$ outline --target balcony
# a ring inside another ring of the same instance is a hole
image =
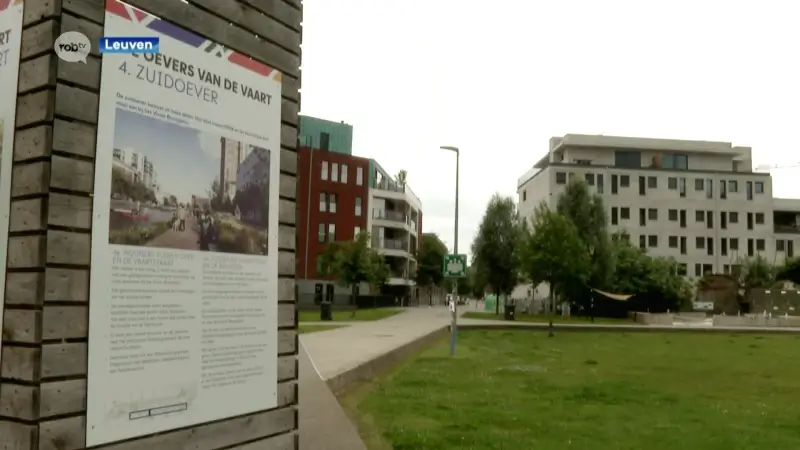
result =
[[[399,211],[394,211],[377,209],[373,209],[373,218],[376,219],[394,221],[403,223],[407,223],[407,215]]]
[[[402,258],[405,260],[414,258],[409,249],[409,241],[405,239],[388,239],[384,238],[382,239],[376,236],[372,240],[372,247],[378,250],[378,252],[386,256],[392,256]]]
[[[796,225],[784,225],[774,224],[774,233],[779,234],[800,234],[800,226]]]

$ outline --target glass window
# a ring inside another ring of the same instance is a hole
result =
[[[622,168],[642,168],[642,157],[641,152],[635,151],[615,151],[615,166]]]
[[[758,194],[763,194],[764,192],[764,183],[762,182],[755,182],[755,193]]]
[[[359,217],[362,216],[362,198],[360,197],[356,197],[355,202],[355,216]]]
[[[662,167],[666,169],[688,170],[688,156],[684,154],[662,154]]]
[[[339,167],[338,163],[332,163],[331,168],[331,181],[336,182],[340,181],[339,180]]]
[[[705,180],[701,178],[696,178],[695,181],[695,190],[698,191],[702,191],[706,188],[704,188],[704,184]]]
[[[738,182],[735,180],[729,180],[728,183],[728,190],[730,193],[734,193],[738,192]]]
[[[329,169],[327,161],[322,161],[321,166],[321,180],[328,180],[328,173]]]
[[[325,193],[320,193],[319,200],[320,204],[319,205],[319,211],[322,212],[327,212],[327,194]]]
[[[359,234],[361,233],[361,229],[360,226],[355,226],[354,229],[354,240],[358,238]]]
[[[356,170],[356,185],[361,186],[363,185],[363,168],[361,167],[357,167]]]
[[[330,213],[336,213],[337,211],[337,195],[335,194],[329,194],[328,199],[328,208]]]
[[[567,180],[567,178],[566,173],[562,172],[557,172],[556,175],[556,184],[566,184]]]
[[[332,224],[328,224],[328,242],[334,242],[335,240],[335,224],[331,223]]]
[[[341,174],[340,179],[342,184],[347,184],[348,180],[348,165],[346,164],[342,164],[341,167]]]
[[[326,226],[323,222],[318,225],[318,242],[323,243],[321,242],[325,242],[326,234]]]

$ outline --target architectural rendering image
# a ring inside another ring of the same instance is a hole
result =
[[[113,155],[109,243],[164,248],[265,255],[267,251],[267,229],[269,205],[270,155],[269,150],[123,110],[117,110]]]

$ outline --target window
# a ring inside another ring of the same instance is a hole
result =
[[[585,175],[585,179],[588,185],[593,186],[595,183],[595,177],[593,173],[586,173]]]
[[[611,193],[613,194],[617,194],[618,192],[618,175],[612,175],[611,178]]]
[[[639,238],[639,247],[643,249],[646,248],[646,244],[647,236],[643,235],[640,235]]]
[[[758,194],[763,194],[764,192],[764,183],[762,182],[755,182],[755,193]]]
[[[641,152],[633,151],[615,151],[615,166],[622,168],[637,168],[637,169],[642,167],[642,161]]]
[[[763,239],[756,239],[756,250],[759,251],[764,251],[765,249],[765,240]]]
[[[680,253],[684,255],[688,254],[687,253],[687,239],[685,236],[681,236],[680,239]]]
[[[652,248],[656,248],[658,245],[658,236],[656,235],[652,235],[648,236],[648,247]]]
[[[754,226],[754,220],[753,213],[747,213],[747,229],[749,230],[753,230]]]
[[[726,183],[725,180],[721,180],[720,183],[720,198],[722,199],[726,199],[727,197]]]
[[[712,264],[703,264],[702,267],[703,271],[703,275],[705,275],[713,273],[713,268]]]
[[[679,241],[678,236],[669,236],[668,243],[669,247],[672,248],[678,248],[678,243]]]
[[[638,180],[639,194],[641,196],[645,196],[646,194],[646,177],[642,176],[640,176]]]
[[[726,274],[730,274],[730,268],[731,266],[727,264],[724,264],[723,267],[723,273]]]
[[[655,189],[657,189],[658,183],[658,178],[654,176],[649,176],[647,180],[648,184],[648,188]]]
[[[787,240],[787,249],[786,254],[787,258],[793,258],[794,256],[794,241],[792,240]]]
[[[318,242],[322,243],[325,242],[326,234],[326,224],[322,223],[321,222],[318,226]]]
[[[706,182],[706,196],[709,200],[713,198],[713,180],[709,179]]]
[[[322,161],[321,166],[321,180],[328,180],[328,173],[329,169],[327,161]]]
[[[688,156],[684,154],[673,153],[675,154],[665,154],[661,155],[661,164],[663,168],[668,169],[688,170]]]
[[[686,276],[688,272],[688,268],[686,263],[678,263],[677,268],[677,275],[680,276]]]
[[[354,229],[354,240],[358,238],[359,234],[361,233],[361,227],[359,226],[355,226]]]
[[[752,182],[748,181],[747,183],[746,181],[746,199],[749,200],[753,200],[753,186]]]
[[[678,186],[678,179],[675,177],[669,177],[668,180],[668,189],[673,190],[677,190]]]
[[[611,210],[611,224],[613,225],[617,225],[618,223],[618,208],[616,207],[612,207]]]
[[[706,243],[707,255],[712,256],[714,255],[714,242],[713,238],[709,237],[708,237],[706,241],[708,241]]]
[[[728,219],[729,223],[733,224],[738,223],[738,212],[729,212],[728,215]]]
[[[668,220],[673,221],[678,221],[678,210],[676,209],[669,209],[668,212]]]
[[[705,189],[704,186],[704,179],[698,178],[696,179],[695,180],[695,190],[698,191],[702,191]]]
[[[686,197],[686,179],[684,178],[680,178],[679,181],[679,196],[682,197]]]
[[[360,197],[356,197],[355,200],[355,216],[360,217],[362,216],[362,198]]]
[[[696,263],[694,267],[695,267],[695,275],[696,277],[700,277],[703,275],[702,272],[702,264]]]
[[[639,222],[641,226],[646,226],[646,209],[644,208],[640,208],[639,211]]]
[[[721,255],[723,256],[727,256],[728,252],[728,242],[726,238],[721,238],[720,243],[720,247]]]
[[[562,172],[556,172],[556,184],[560,184],[561,185],[566,184],[567,178],[566,173]]]
[[[735,180],[729,180],[728,183],[728,192],[733,193],[737,193],[738,191],[738,182]]]
[[[779,240],[776,240],[776,251],[779,252],[784,252],[785,250],[785,241],[781,239],[777,239]]]
[[[627,175],[621,175],[620,178],[620,186],[623,187],[629,187],[630,185],[630,177]]]
[[[707,228],[709,229],[713,229],[714,216],[713,211],[706,211],[706,216]]]
[[[523,203],[525,200],[526,202],[527,196],[526,194],[527,194],[526,190],[523,190],[522,195],[522,199]]]
[[[620,208],[620,215],[621,219],[628,220],[630,219],[630,208],[628,207],[624,207]]]
[[[320,135],[320,148],[323,150],[328,150],[330,149],[329,144],[330,146],[330,137],[329,133],[321,132]]]
[[[738,251],[739,248],[738,243],[739,242],[738,238],[729,238],[729,247],[731,251]]]
[[[658,209],[656,208],[649,208],[648,211],[648,220],[654,221],[658,220]]]
[[[330,213],[336,213],[337,211],[337,194],[329,194],[328,199],[328,209]]]
[[[319,211],[322,212],[327,212],[328,201],[327,200],[327,194],[325,193],[320,193],[319,200],[320,204],[319,207]]]
[[[331,181],[336,182],[340,181],[339,180],[339,167],[338,163],[332,163],[331,168]]]
[[[705,212],[702,210],[697,210],[696,213],[696,222],[704,222],[705,220]]]
[[[758,224],[763,225],[765,221],[765,217],[764,213],[755,213],[755,223]]]
[[[575,174],[574,172],[569,172],[568,177],[568,181],[570,181],[574,178]]]
[[[748,256],[754,256],[754,240],[752,239],[747,239],[747,250]]]
[[[687,226],[686,210],[680,210],[680,218],[679,220],[681,229],[682,228],[686,228]]]
[[[696,237],[696,249],[704,249],[706,241],[704,237]]]
[[[597,192],[601,194],[604,193],[604,175],[602,174],[597,174],[596,184],[597,190]]]
[[[722,211],[721,213],[720,211],[720,228],[723,229],[727,229],[727,223],[726,212]]]
[[[356,170],[356,185],[361,186],[363,185],[363,168],[361,167],[357,167]]]
[[[348,165],[346,164],[342,164],[341,167],[341,174],[340,179],[342,184],[347,184],[348,180]]]
[[[335,230],[335,224],[331,223],[332,224],[328,224],[328,242],[334,242],[336,233]]]

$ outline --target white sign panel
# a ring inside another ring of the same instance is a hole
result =
[[[9,219],[11,174],[13,155],[14,132],[20,55],[21,36],[23,17],[23,0],[0,0],[0,259],[3,263],[3,271],[7,257],[7,251]],[[5,287],[5,276],[1,276],[0,281],[0,327],[3,322],[3,311]],[[0,346],[2,343],[2,336],[0,336]]]
[[[86,446],[93,446],[277,407],[277,319],[278,193],[280,138],[280,73],[196,35],[119,2],[106,1],[105,36],[159,37],[160,54],[105,54],[103,58],[97,144],[93,229]]]

